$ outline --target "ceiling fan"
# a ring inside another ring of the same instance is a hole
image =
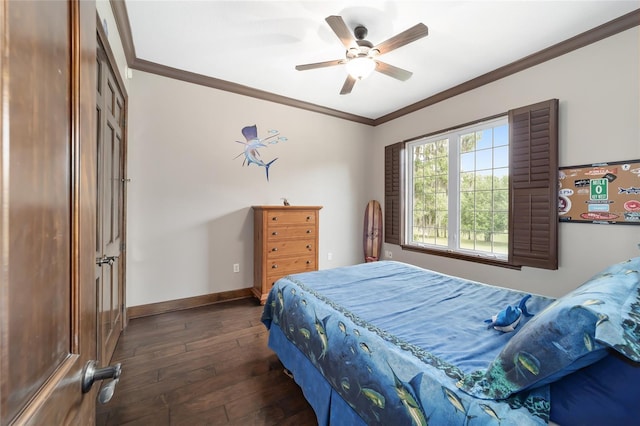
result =
[[[325,19],[347,50],[345,59],[341,59],[301,65],[294,67],[300,71],[326,67],[345,64],[349,73],[340,92],[341,95],[350,93],[356,82],[368,76],[374,70],[402,81],[408,80],[413,73],[378,60],[377,57],[424,37],[428,35],[428,29],[426,25],[420,23],[374,46],[371,42],[365,39],[368,32],[367,28],[361,25],[355,26],[353,36],[341,16],[332,15]]]

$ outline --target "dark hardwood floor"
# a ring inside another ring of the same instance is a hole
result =
[[[255,299],[244,299],[132,320],[119,340],[112,363],[122,362],[122,376],[111,401],[105,405],[97,404],[97,425],[317,425],[316,417],[296,383],[283,373],[283,368],[277,357],[267,346],[268,331],[260,321],[262,309]]]

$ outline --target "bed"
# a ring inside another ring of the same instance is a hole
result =
[[[485,321],[509,305],[517,304],[527,294],[438,273],[395,261],[383,261],[287,276],[276,282],[265,303],[262,320],[269,331],[269,344],[299,385],[316,414],[319,425],[420,425],[547,424],[550,420],[559,424],[596,424],[599,415],[623,424],[640,416],[637,402],[640,396],[640,257],[610,267],[564,297],[556,300],[535,294],[526,301],[526,308],[534,316],[522,318],[514,333],[504,333],[489,327]]]

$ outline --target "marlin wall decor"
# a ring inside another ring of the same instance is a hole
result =
[[[275,144],[286,141],[287,137],[281,136],[277,130],[268,130],[268,136],[262,139],[258,137],[257,129],[256,125],[243,127],[241,131],[246,141],[235,141],[245,146],[244,150],[239,154],[234,159],[244,155],[243,167],[245,164],[249,167],[252,163],[265,168],[267,181],[269,181],[269,167],[278,159],[277,157],[266,163],[261,159],[259,149]]]

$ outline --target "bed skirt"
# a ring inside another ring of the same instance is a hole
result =
[[[346,424],[353,426],[367,426],[362,419],[344,400],[332,387],[302,352],[288,341],[281,330],[278,324],[272,323],[269,334],[269,347],[275,351],[285,368],[292,372],[295,381],[301,388],[305,397],[315,411],[319,426]]]

